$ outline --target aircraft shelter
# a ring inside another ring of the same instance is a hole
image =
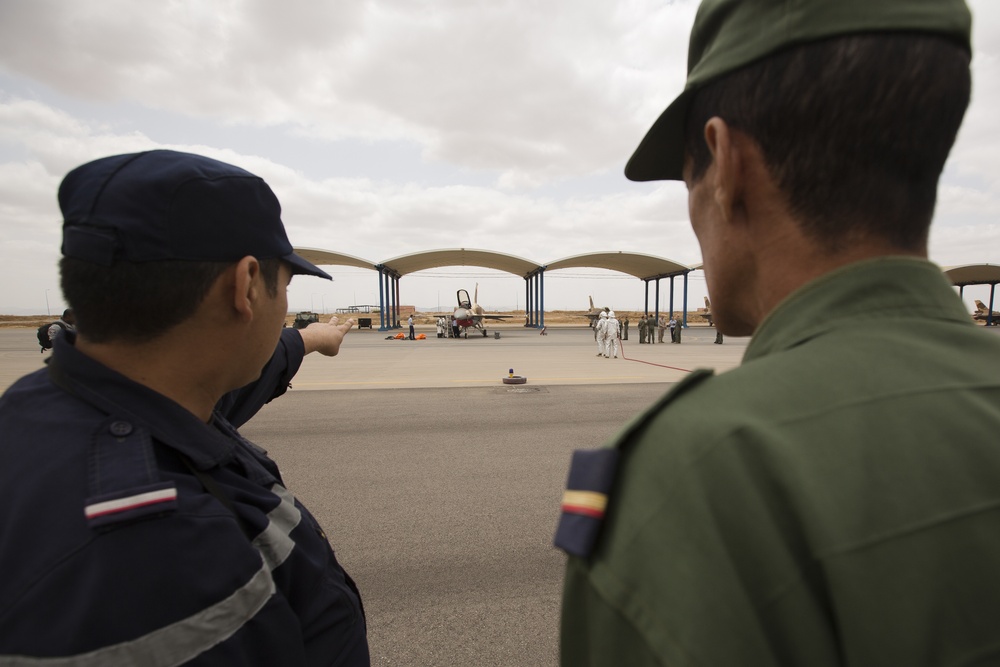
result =
[[[674,312],[675,278],[683,276],[682,299],[683,326],[687,327],[688,274],[701,266],[692,267],[667,259],[645,254],[619,251],[582,254],[561,259],[545,264],[539,264],[517,256],[491,251],[466,248],[431,250],[401,256],[377,263],[342,253],[312,248],[295,248],[295,252],[314,264],[358,267],[375,270],[378,274],[379,288],[379,308],[383,325],[379,329],[401,328],[399,313],[400,280],[404,275],[427,269],[451,266],[468,266],[483,267],[511,273],[525,280],[526,327],[544,328],[544,276],[547,271],[574,268],[601,268],[621,272],[635,277],[645,284],[644,312],[649,312],[650,284],[654,285],[654,315],[659,318],[660,280],[669,278],[669,312]]]
[[[968,285],[990,285],[990,293],[986,326],[994,325],[993,317],[996,285],[1000,282],[1000,266],[991,264],[972,264],[945,268],[944,273],[954,286],[958,286],[960,296],[964,295],[964,287]]]

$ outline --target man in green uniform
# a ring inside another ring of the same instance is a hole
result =
[[[938,180],[968,102],[971,17],[963,0],[705,0],[694,21],[686,89],[655,123],[625,168],[632,180],[685,180],[693,229],[700,242],[715,323],[725,335],[754,335],[740,367],[717,376],[695,371],[623,431],[609,448],[574,453],[556,543],[569,553],[562,610],[562,665],[893,666],[1000,664],[1000,344],[1000,338],[974,326],[942,272],[925,257]]]
[[[638,328],[639,330],[639,344],[646,344],[647,325],[647,321],[644,316],[639,318]]]

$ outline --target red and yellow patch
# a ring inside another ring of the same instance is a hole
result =
[[[608,498],[606,494],[589,491],[567,490],[564,493],[561,506],[562,511],[577,514],[588,516],[599,519],[603,518],[607,504]]]

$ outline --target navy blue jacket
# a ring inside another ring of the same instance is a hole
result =
[[[57,338],[50,367],[21,378],[0,399],[0,615],[0,665],[369,665],[366,628],[358,590],[338,563],[319,524],[283,485],[278,469],[263,450],[241,437],[234,427],[248,420],[263,404],[284,391],[305,355],[300,335],[287,329],[259,381],[222,399],[209,425],[171,400],[116,373],[74,349],[72,335]]]

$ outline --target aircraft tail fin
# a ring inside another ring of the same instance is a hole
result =
[[[474,296],[473,300],[474,304],[478,304],[478,281],[475,285]]]
[[[594,305],[592,296],[589,296],[589,302],[590,310],[593,311],[594,309]]]
[[[977,299],[975,301],[978,311],[982,312],[986,312],[987,308],[983,302]]]

